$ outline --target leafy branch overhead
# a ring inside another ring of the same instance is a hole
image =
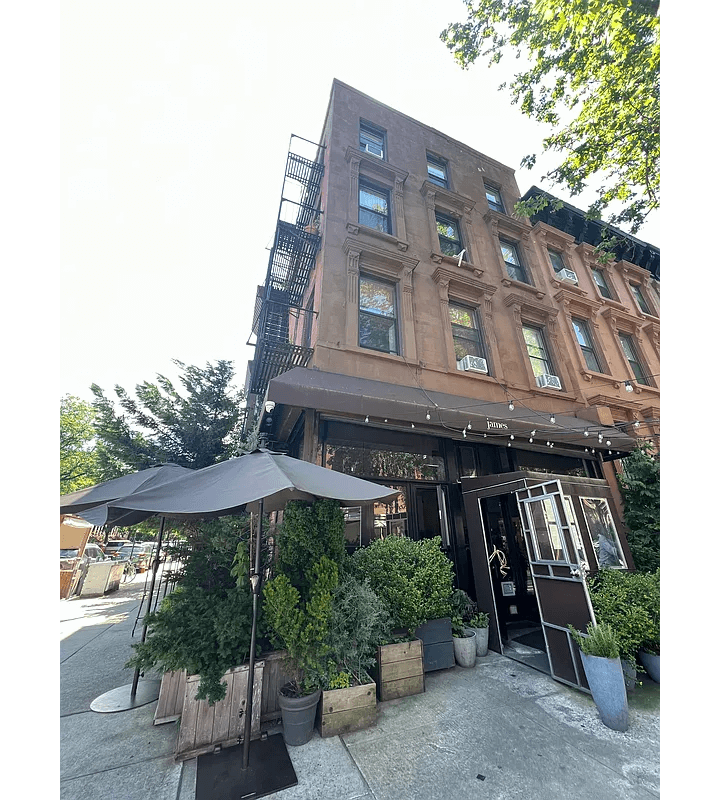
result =
[[[659,3],[654,0],[465,0],[468,16],[467,21],[450,24],[440,36],[464,70],[481,57],[494,65],[510,52],[526,66],[516,73],[508,88],[514,105],[518,103],[524,114],[553,128],[543,143],[544,152],[562,152],[564,160],[546,174],[552,183],[565,185],[573,197],[585,189],[591,179],[601,183],[588,214],[593,217],[612,210],[608,221],[628,226],[634,234],[652,211],[659,207]],[[522,165],[532,168],[537,160],[536,152],[523,158]]]

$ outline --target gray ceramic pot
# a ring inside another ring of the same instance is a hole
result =
[[[478,657],[486,656],[488,653],[488,644],[489,628],[471,628],[469,629],[475,631],[476,653]]]
[[[279,693],[279,705],[282,715],[284,740],[287,745],[298,746],[307,743],[312,737],[315,721],[317,706],[322,692],[318,689],[314,694],[298,697],[287,697]]]
[[[459,666],[468,668],[475,666],[476,653],[475,634],[474,630],[467,628],[464,631],[464,637],[453,636],[453,644],[455,660]]]
[[[585,674],[602,722],[611,729],[622,732],[626,731],[628,727],[628,704],[623,669],[619,658],[613,659],[587,655],[581,651],[580,653]]]
[[[660,683],[660,656],[641,650],[639,654],[639,659],[645,670],[651,679],[658,684]]]

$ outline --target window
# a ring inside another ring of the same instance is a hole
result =
[[[485,358],[483,343],[477,320],[476,310],[450,302],[449,309],[456,360],[460,361],[467,355],[477,356]]]
[[[359,346],[396,354],[398,353],[396,304],[395,285],[380,280],[360,275],[359,284]]]
[[[529,283],[524,267],[519,258],[516,245],[502,240],[500,240],[500,246],[502,254],[509,277],[517,281],[525,283]]]
[[[390,208],[389,191],[362,181],[359,184],[359,214],[358,219],[359,223],[376,230],[389,234],[391,233]]]
[[[428,153],[427,160],[428,180],[437,185],[444,188],[449,188],[447,168],[447,163],[441,159]]]
[[[607,299],[614,299],[605,278],[604,273],[598,269],[593,269],[592,272],[594,280],[599,290],[601,295]]]
[[[566,268],[561,253],[552,250],[548,250],[548,252],[551,264],[555,272],[558,273]]]
[[[451,217],[436,213],[436,222],[441,252],[445,255],[452,256],[458,255],[463,249],[459,228],[459,224],[457,220]]]
[[[485,192],[489,207],[493,210],[499,212],[504,213],[504,207],[501,195],[499,190],[485,183]]]
[[[597,372],[602,372],[598,358],[594,348],[588,323],[584,320],[572,318],[572,323],[578,343],[583,354],[588,369]]]
[[[522,330],[532,368],[533,374],[537,377],[547,374],[554,374],[548,351],[546,345],[542,329],[524,325]]]
[[[642,312],[648,314],[652,314],[647,302],[641,290],[639,285],[630,283],[630,287],[632,292]]]
[[[618,334],[623,351],[628,362],[638,383],[645,385],[650,385],[650,381],[645,375],[645,371],[639,359],[633,339],[631,335],[623,333]]]
[[[360,125],[360,132],[359,139],[360,149],[381,159],[385,159],[385,132],[380,129],[375,127],[361,120]]]
[[[600,568],[625,568],[626,564],[607,500],[603,498],[594,498],[580,497],[580,502],[586,521],[594,551]]]

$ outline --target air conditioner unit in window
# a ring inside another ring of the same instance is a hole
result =
[[[557,273],[559,279],[576,284],[578,284],[578,281],[576,273],[566,268],[564,268]]]
[[[551,388],[561,390],[561,383],[559,377],[551,374],[542,374],[536,377],[536,382],[540,388]]]
[[[458,369],[465,371],[469,371],[488,374],[487,360],[478,356],[466,355],[462,360],[457,362]]]

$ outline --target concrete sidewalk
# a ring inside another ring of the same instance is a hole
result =
[[[648,680],[630,696],[630,729],[622,734],[602,726],[591,698],[529,668],[492,652],[470,669],[455,668],[427,674],[425,694],[379,704],[377,722],[371,729],[324,740],[317,733],[304,747],[288,747],[299,785],[268,797],[286,800],[436,800],[473,798],[555,800],[566,798],[589,800],[648,800],[659,796],[659,687]],[[197,760],[174,763],[177,724],[152,726],[156,702],[128,711],[105,714],[90,711],[90,703],[102,693],[132,682],[132,671],[123,668],[143,630],[138,622],[134,641],[130,637],[142,594],[145,576],[139,576],[108,597],[61,601],[61,754],[60,797],[64,800],[194,800]]]

